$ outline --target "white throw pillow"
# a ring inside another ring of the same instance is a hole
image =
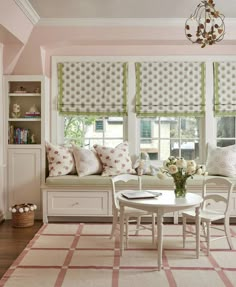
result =
[[[46,143],[46,150],[48,162],[49,172],[49,176],[58,176],[70,174],[75,174],[76,172],[74,159],[73,154],[71,148],[66,147],[52,144],[53,143]]]
[[[102,176],[110,176],[122,174],[127,173],[131,174],[129,173],[135,174],[135,170],[132,167],[132,162],[129,155],[128,146],[128,144],[129,143],[125,142],[118,145],[118,146],[114,148],[97,145],[94,145],[94,149],[96,150],[99,157],[102,163],[103,169]]]
[[[92,150],[87,149],[78,147],[74,145],[73,146],[73,152],[75,160],[76,168],[78,175],[78,176],[82,177],[83,176],[95,174],[101,174],[102,172],[102,165],[100,160],[96,152]]]
[[[207,171],[209,175],[218,175],[232,177],[236,176],[236,145],[233,145],[225,147],[212,147],[214,146],[208,144],[208,150],[206,166],[206,173]]]

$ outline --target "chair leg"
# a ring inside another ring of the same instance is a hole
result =
[[[110,239],[112,239],[114,235],[116,227],[118,220],[118,213],[116,212],[114,212],[113,217],[112,227],[110,237]]]
[[[129,217],[126,217],[125,222],[125,228],[126,226],[125,230],[126,229],[125,234],[126,238],[125,243],[126,250],[128,248],[128,244],[129,230],[128,226],[129,224]]]
[[[137,217],[137,222],[135,235],[137,236],[139,233],[140,226],[141,222],[141,217],[139,217],[141,216]]]
[[[155,214],[152,214],[152,243],[154,246],[155,242]]]
[[[206,242],[207,240],[207,231],[206,227],[207,229],[206,222],[202,222],[202,226],[203,234],[205,238]]]
[[[183,248],[185,248],[186,236],[186,226],[187,222],[186,221],[186,217],[184,216],[182,217],[183,229]]]
[[[231,250],[235,249],[234,248],[233,243],[231,238],[230,229],[229,222],[229,218],[225,218],[224,223],[224,228],[228,244]]]
[[[211,222],[206,222],[207,228],[207,240],[206,238],[207,244],[207,255],[211,254],[210,253],[210,245],[211,231]]]

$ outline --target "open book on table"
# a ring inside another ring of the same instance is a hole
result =
[[[125,198],[130,199],[141,199],[154,198],[159,196],[163,193],[157,191],[147,190],[136,191],[132,190],[126,190],[122,192],[122,194]]]

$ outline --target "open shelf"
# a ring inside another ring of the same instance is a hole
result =
[[[42,81],[29,81],[27,78],[20,80],[16,78],[8,81],[8,145],[20,145],[41,144],[41,108],[42,104],[41,94],[42,86],[41,88]]]

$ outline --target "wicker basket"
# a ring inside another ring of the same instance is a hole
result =
[[[30,207],[35,206],[32,204],[19,204],[21,205],[16,205],[11,208],[11,210],[15,209],[15,212],[12,212],[12,226],[15,227],[29,227],[34,225],[34,220],[35,212],[33,207],[32,209],[34,210],[30,210]],[[27,208],[26,211],[23,209]]]
[[[12,226],[15,227],[29,227],[34,225],[34,211],[28,211],[30,212],[25,212],[21,213],[17,212],[18,213],[12,213]]]

